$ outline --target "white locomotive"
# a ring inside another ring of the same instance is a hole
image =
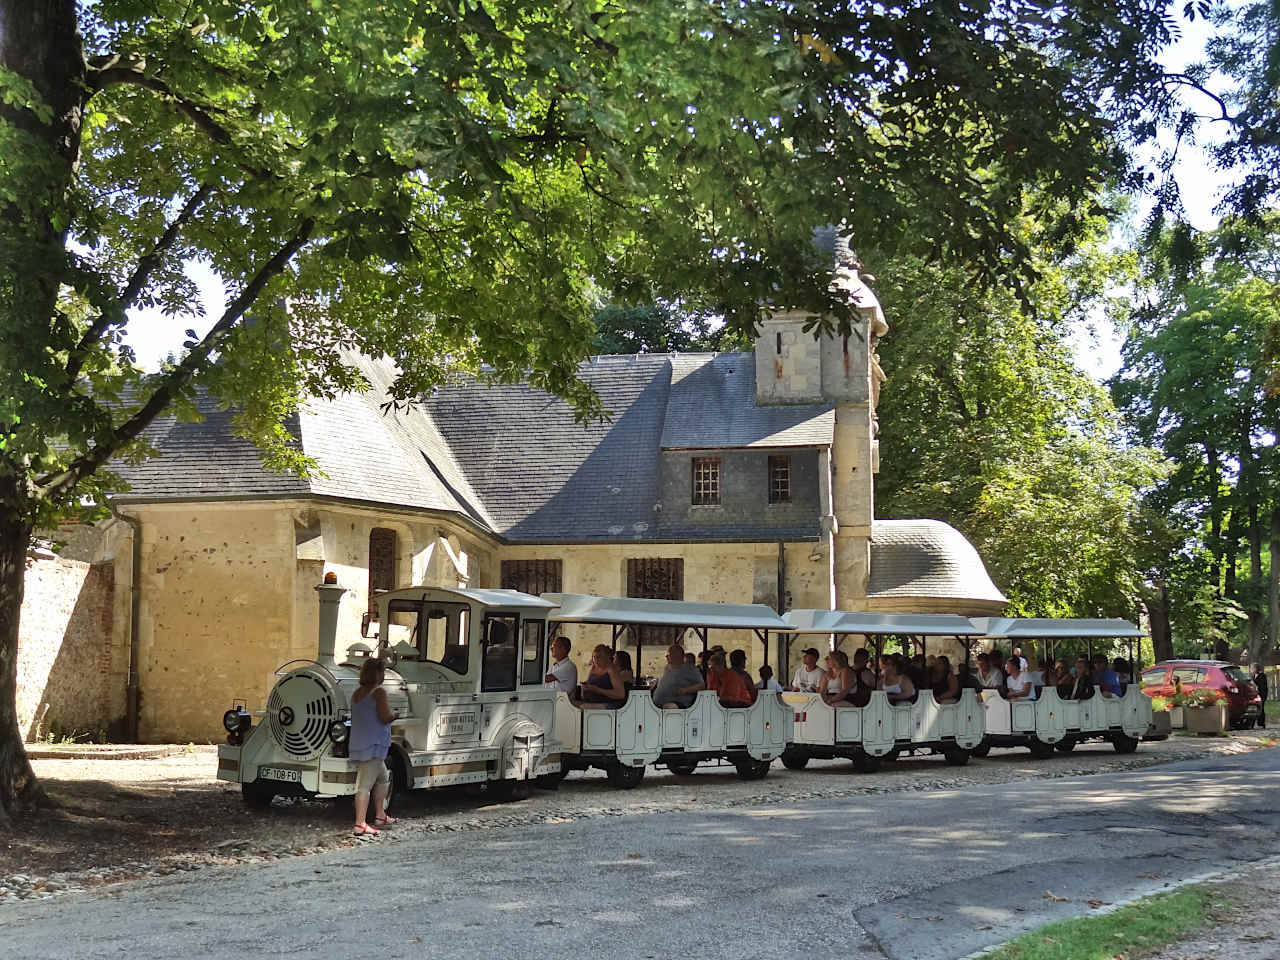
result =
[[[394,789],[438,787],[459,784],[488,784],[491,792],[514,797],[527,795],[535,778],[555,779],[559,773],[560,746],[554,737],[555,695],[543,682],[547,664],[547,615],[555,604],[517,591],[415,587],[390,592],[378,597],[378,653],[388,662],[384,689],[399,718],[392,723],[392,746],[387,759]],[[314,661],[294,661],[283,666],[258,722],[241,706],[223,715],[229,741],[219,747],[218,778],[241,784],[246,803],[265,807],[277,795],[337,797],[355,794],[357,765],[347,758],[351,694],[358,684],[360,661],[337,664],[334,655],[339,603],[346,589],[330,581],[317,587],[320,600],[318,655]]]

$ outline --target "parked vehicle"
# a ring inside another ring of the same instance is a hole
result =
[[[1213,660],[1175,659],[1159,663],[1141,672],[1141,690],[1148,696],[1170,696],[1178,692],[1187,693],[1200,689],[1218,690],[1225,698],[1230,726],[1241,729],[1254,727],[1262,713],[1262,701],[1255,686],[1245,671],[1239,665]]]

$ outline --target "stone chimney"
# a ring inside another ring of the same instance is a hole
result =
[[[319,602],[317,663],[328,668],[336,666],[335,656],[336,638],[340,602],[347,589],[335,583],[323,583],[316,586]]]

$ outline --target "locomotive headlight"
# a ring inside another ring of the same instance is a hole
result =
[[[251,717],[243,707],[235,707],[225,712],[223,718],[223,723],[224,727],[228,733],[236,733],[241,731],[251,724]]]
[[[331,741],[336,744],[344,743],[349,738],[349,724],[343,720],[333,721],[329,728],[329,736]]]

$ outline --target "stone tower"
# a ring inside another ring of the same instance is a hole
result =
[[[818,235],[835,254],[836,268],[831,288],[846,298],[855,316],[848,336],[803,329],[818,319],[809,313],[791,310],[774,311],[762,323],[755,343],[756,401],[760,405],[830,403],[836,407],[832,448],[823,453],[820,468],[820,496],[823,512],[822,528],[828,552],[832,609],[865,610],[874,506],[874,474],[879,470],[876,407],[884,375],[879,366],[876,345],[888,329],[879,301],[861,278],[860,263],[844,237]]]

